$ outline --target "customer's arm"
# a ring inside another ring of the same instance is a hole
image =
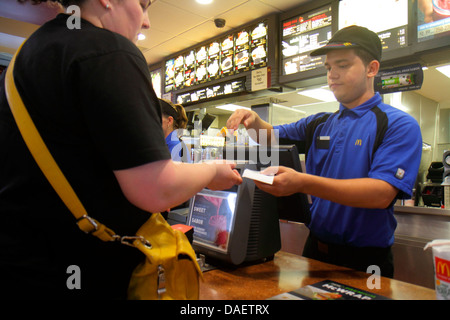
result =
[[[157,212],[164,211],[172,207],[184,202],[206,187],[217,190],[227,189],[242,182],[240,175],[228,164],[220,164],[200,163],[196,164],[176,163],[170,160],[162,160],[129,169],[114,171],[115,175],[124,194],[131,203],[144,210],[151,212]]]

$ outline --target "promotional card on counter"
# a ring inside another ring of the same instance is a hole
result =
[[[273,297],[267,300],[391,300],[389,298],[366,291],[346,285],[330,280],[325,280],[320,282],[297,289],[293,291],[281,294]]]

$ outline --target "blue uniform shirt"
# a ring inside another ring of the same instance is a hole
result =
[[[184,162],[191,162],[190,160],[190,156],[188,152],[188,150],[184,143],[178,138],[178,134],[177,130],[174,130],[167,136],[165,140],[171,154],[171,157],[173,161]]]
[[[422,152],[422,141],[420,127],[415,119],[402,111],[383,103],[381,96],[377,93],[370,99],[354,109],[348,109],[341,105],[338,112],[333,114],[316,128],[306,162],[306,173],[337,179],[370,178],[384,180],[399,189],[399,198],[409,198],[417,176]],[[310,231],[322,241],[359,247],[386,247],[392,245],[394,240],[394,233],[397,223],[393,214],[393,206],[383,209],[373,209],[349,207],[312,196]],[[305,140],[307,125],[324,114],[320,113],[300,120],[294,123],[273,127],[279,130],[279,137],[300,141]],[[388,124],[383,141],[373,155],[373,147],[377,133],[377,122],[375,113],[370,111],[375,105],[387,116]]]

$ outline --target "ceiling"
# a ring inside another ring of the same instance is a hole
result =
[[[202,5],[193,0],[158,0],[150,6],[148,13],[151,25],[149,29],[141,31],[147,38],[137,43],[150,65],[161,61],[167,56],[190,47],[263,16],[285,12],[311,0],[216,0],[210,5]],[[29,3],[21,4],[16,0],[1,0],[0,13],[0,51],[13,53],[20,43],[41,24],[57,14],[58,8],[50,4],[33,5]],[[226,23],[223,28],[217,28],[213,20],[217,18],[225,19]]]
[[[313,0],[214,0],[211,5],[200,5],[194,0],[156,0],[149,9],[150,28],[141,32],[146,35],[146,40],[138,41],[138,46],[144,54],[149,65],[161,62],[166,57],[193,46],[252,21],[258,18],[272,14],[280,14]],[[29,3],[21,4],[14,0],[1,0],[0,11],[0,52],[13,54],[22,42],[26,38],[43,23],[55,16],[60,8],[50,4],[33,5]],[[446,106],[450,107],[450,80],[432,68],[430,68],[424,72],[424,85],[417,92]],[[240,101],[239,105],[248,106],[260,103],[274,102],[282,107],[290,107],[319,102],[318,100],[303,97],[295,92],[287,92],[283,93],[269,93],[265,96],[254,98],[250,101]],[[217,18],[225,19],[226,23],[223,28],[216,28],[214,21]]]

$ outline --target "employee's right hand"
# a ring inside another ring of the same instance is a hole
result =
[[[233,130],[237,130],[239,126],[241,123],[247,128],[251,127],[258,117],[259,117],[257,113],[253,111],[245,109],[239,109],[233,112],[233,113],[227,121],[226,125],[227,129],[233,131]]]
[[[242,178],[235,168],[235,164],[224,161],[215,161],[207,164],[212,165],[216,167],[216,174],[211,183],[207,185],[207,188],[214,190],[224,190],[229,189],[235,185],[240,185],[242,182]]]
[[[301,185],[301,176],[302,174],[294,170],[294,169],[282,166],[277,167],[269,167],[262,171],[263,174],[274,175],[274,179],[272,184],[266,184],[255,180],[254,182],[257,187],[263,191],[278,197],[283,196],[288,196],[298,192]]]

